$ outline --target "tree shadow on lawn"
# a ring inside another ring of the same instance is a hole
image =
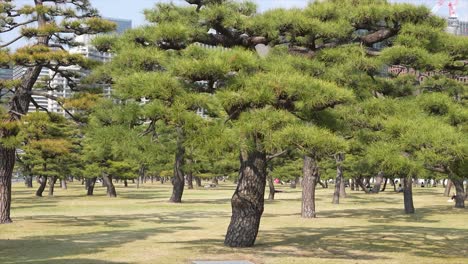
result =
[[[102,226],[117,228],[126,228],[134,225],[134,221],[159,224],[184,224],[193,222],[198,219],[209,218],[229,217],[228,213],[219,212],[197,211],[181,211],[183,210],[175,212],[166,212],[147,214],[106,215],[71,216],[63,215],[38,215],[15,218],[16,222],[23,222],[26,220],[31,220],[36,223],[53,225],[58,227],[87,226],[85,227],[104,225]],[[194,227],[191,229],[198,229],[198,227]]]
[[[259,259],[267,257],[309,258],[363,260],[378,260],[391,259],[391,255],[403,253],[420,257],[441,258],[451,257],[468,258],[468,253],[466,246],[468,239],[465,235],[467,229],[445,228],[434,228],[407,226],[377,225],[370,226],[352,226],[344,228],[311,228],[289,227],[264,231],[260,230],[257,244],[252,248],[233,249],[222,246],[223,240],[209,239],[189,241],[185,242],[187,248],[195,249],[200,255],[215,256],[234,253],[245,255],[253,255]]]
[[[57,258],[65,257],[69,258],[78,255],[99,253],[104,251],[108,248],[114,248],[124,244],[139,240],[144,240],[150,236],[156,236],[163,233],[166,234],[186,230],[193,230],[193,227],[173,226],[166,226],[168,227],[153,228],[137,230],[113,230],[109,232],[104,231],[88,233],[45,236],[33,236],[20,239],[6,240],[0,240],[0,247],[3,251],[0,255],[0,263],[52,263],[114,263],[95,260],[88,262],[85,260],[73,260],[66,262],[62,259],[53,260]]]

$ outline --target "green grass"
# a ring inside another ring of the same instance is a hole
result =
[[[240,259],[249,260],[257,264],[268,263],[419,263],[467,263],[468,253],[468,209],[453,209],[453,203],[447,203],[447,198],[442,196],[442,188],[416,188],[415,193],[416,215],[404,215],[402,208],[402,194],[389,191],[376,195],[348,191],[348,198],[342,200],[340,205],[331,205],[332,189],[317,189],[318,218],[310,220],[300,219],[300,190],[279,186],[285,193],[278,193],[276,202],[267,202],[255,248],[233,249],[223,246],[223,240],[230,218],[230,198],[234,189],[233,185],[222,185],[216,189],[185,190],[183,204],[171,204],[167,202],[171,190],[169,184],[162,185],[146,183],[142,189],[117,187],[119,197],[114,199],[106,198],[102,187],[96,188],[94,197],[86,197],[82,185],[70,183],[68,191],[56,188],[56,197],[34,198],[34,190],[25,188],[22,184],[13,184],[12,224],[0,226],[0,263],[42,263],[46,264],[73,263],[83,264],[124,263],[188,263],[192,260],[219,260]]]

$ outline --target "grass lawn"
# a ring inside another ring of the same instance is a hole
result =
[[[403,194],[389,191],[376,195],[348,191],[348,198],[342,200],[340,205],[331,204],[333,188],[317,190],[318,219],[306,220],[300,218],[300,189],[291,189],[285,186],[278,187],[285,193],[278,193],[276,202],[266,201],[265,210],[255,247],[246,249],[232,249],[223,246],[223,240],[230,218],[230,199],[235,185],[223,184],[217,189],[185,190],[182,204],[171,204],[167,202],[171,192],[170,184],[147,183],[137,191],[133,185],[126,188],[117,184],[118,198],[107,198],[102,187],[96,188],[94,197],[86,197],[84,188],[77,183],[69,184],[69,190],[56,189],[56,196],[39,198],[34,196],[35,189],[26,189],[21,182],[13,185],[12,224],[0,226],[0,263],[42,263],[46,264],[73,263],[83,264],[124,263],[189,263],[193,260],[249,260],[257,264],[270,263],[379,263],[419,263],[468,263],[468,209],[455,209],[442,194],[443,188],[415,188],[416,215],[403,214]]]

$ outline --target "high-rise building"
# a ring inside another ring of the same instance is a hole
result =
[[[36,89],[55,97],[68,98],[72,96],[73,92],[69,85],[68,80],[59,74],[55,74],[55,72],[46,68],[43,68],[35,85]],[[75,41],[83,44],[81,45],[70,49],[69,52],[73,54],[80,54],[87,58],[101,62],[108,62],[112,59],[112,55],[110,53],[100,52],[92,46],[91,42],[95,35],[83,35],[75,37]],[[29,111],[45,111],[45,110],[66,115],[66,114],[60,105],[54,100],[41,96],[32,95],[32,98],[39,107],[31,102],[29,109]],[[109,18],[105,18],[117,24],[117,29],[112,33],[116,34],[120,34],[131,28],[132,24],[132,20]],[[25,73],[27,69],[23,67],[14,67],[12,74],[13,79],[20,79]],[[78,66],[70,66],[60,69],[62,70],[79,72],[83,76],[88,73]],[[45,79],[50,80],[50,86],[55,89],[53,91],[49,91],[42,89],[45,84]],[[105,87],[103,88],[105,96],[110,96],[111,91],[111,87]],[[77,82],[80,80],[72,80]]]

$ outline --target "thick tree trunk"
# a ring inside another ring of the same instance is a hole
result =
[[[104,172],[102,177],[106,187],[107,187],[107,195],[110,197],[117,197],[117,196],[116,192],[115,187],[112,181],[112,176],[108,175],[105,173]]]
[[[407,214],[411,214],[415,213],[414,205],[413,204],[412,185],[412,178],[408,177],[404,177],[403,180],[403,187],[404,201],[404,205],[405,213]]]
[[[49,187],[48,196],[53,196],[54,194],[54,188],[57,181],[58,177],[54,176],[49,178]]]
[[[43,176],[39,177],[39,185],[40,183],[38,190],[36,192],[36,196],[41,197],[42,197],[43,191],[44,191],[47,184],[47,178],[46,176]]]
[[[0,224],[11,223],[10,213],[11,199],[11,185],[13,169],[15,164],[15,149],[6,149],[0,146]]]
[[[184,189],[185,183],[183,168],[185,159],[185,149],[183,145],[184,140],[184,136],[183,132],[181,128],[177,128],[178,137],[177,142],[177,147],[174,166],[174,175],[171,180],[173,187],[173,191],[171,197],[169,201],[175,203],[182,203],[182,197]]]
[[[451,179],[448,179],[446,184],[445,187],[444,196],[449,197],[450,195],[450,191],[452,187],[453,182],[452,181]]]
[[[305,155],[304,159],[303,170],[303,181],[302,198],[301,217],[304,218],[316,218],[315,199],[315,190],[318,177],[318,167],[316,159],[310,156]]]
[[[127,179],[124,179],[124,187],[128,187],[128,183]]]
[[[464,204],[465,198],[465,192],[463,184],[463,180],[458,178],[453,178],[452,182],[455,187],[456,190],[455,205],[456,208],[465,208],[465,202]]]
[[[93,177],[93,178],[86,179],[88,188],[87,189],[87,194],[88,196],[92,196],[94,191],[95,184],[97,179],[97,177]]]
[[[345,179],[343,178],[340,184],[340,197],[342,198],[346,198],[347,196],[346,192]]]
[[[30,176],[25,176],[25,186],[28,188],[33,188],[33,176],[29,175]]]
[[[232,212],[231,222],[228,228],[224,243],[226,246],[235,247],[250,247],[254,245],[257,236],[261,218],[264,210],[264,197],[267,173],[266,170],[266,154],[258,151],[253,151],[248,153],[241,153],[240,158],[241,164],[239,181],[235,192],[231,200]]]
[[[197,187],[202,187],[201,178],[199,177],[194,177],[196,184]]]
[[[65,178],[63,179],[61,179],[61,188],[63,189],[67,189],[67,183]]]
[[[383,181],[383,176],[384,176],[383,172],[379,172],[376,177],[376,181],[373,187],[372,192],[373,193],[379,193],[381,188],[381,185]]]
[[[269,192],[269,196],[268,200],[274,200],[276,191],[275,188],[273,179],[271,175],[269,175],[267,176],[268,182]]]

